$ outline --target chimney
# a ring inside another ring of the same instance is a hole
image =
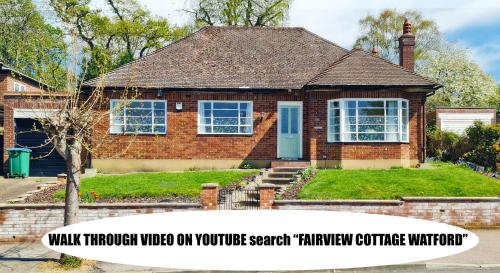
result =
[[[374,56],[378,56],[379,55],[379,51],[377,47],[373,47],[372,52],[372,53]]]
[[[415,37],[412,33],[412,28],[411,24],[408,19],[405,19],[403,27],[403,35],[399,39],[399,43],[400,55],[399,53],[400,61],[400,66],[410,71],[414,71],[415,62],[414,53],[415,41]]]

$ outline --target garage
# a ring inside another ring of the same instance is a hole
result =
[[[467,128],[473,125],[475,121],[479,121],[487,125],[496,123],[496,114],[497,110],[494,108],[445,108],[437,107],[436,110],[436,125],[443,131],[449,131],[454,132],[458,134],[464,134]]]
[[[45,144],[48,139],[46,133],[34,131],[34,127],[40,129],[41,125],[37,120],[28,118],[15,118],[15,141],[16,147],[24,147],[29,148],[32,150],[30,166],[30,176],[55,176],[60,173],[65,173],[65,161],[53,147],[50,143],[46,145]]]

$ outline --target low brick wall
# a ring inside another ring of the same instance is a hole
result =
[[[45,233],[59,227],[63,227],[63,220],[64,204],[0,204],[0,242],[23,241],[30,241],[39,240]],[[197,210],[201,209],[201,205],[196,203],[152,203],[150,204],[138,203],[136,204],[97,204],[81,205],[79,212],[79,221],[89,221],[109,217],[114,217],[140,214],[157,213],[184,210]]]
[[[271,194],[264,194],[266,200],[261,205],[261,209],[273,208],[274,209],[321,210],[342,211],[400,216],[430,220],[470,228],[500,228],[500,198],[420,198],[408,197],[398,200],[272,200]],[[47,232],[63,225],[63,218],[64,204],[0,204],[0,242],[19,241],[30,241],[37,240]],[[80,206],[79,221],[89,221],[103,218],[141,214],[168,212],[180,210],[202,210],[203,206],[197,203],[153,203],[149,204],[140,203],[136,204],[89,204]],[[205,192],[203,196],[214,197]],[[216,197],[217,191],[210,191]],[[204,209],[217,209],[208,207]]]
[[[485,228],[500,227],[500,198],[495,197],[489,198],[433,198],[407,197],[400,200],[324,200],[275,200],[273,204],[273,209],[321,210],[344,211],[361,213],[380,214],[409,217],[423,219],[470,228]]]

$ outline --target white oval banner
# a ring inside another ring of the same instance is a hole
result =
[[[409,218],[370,214],[326,211],[296,210],[249,210],[245,211],[195,211],[149,214],[109,218],[77,224],[57,229],[45,235],[42,239],[44,245],[56,251],[88,259],[131,265],[200,270],[313,270],[350,268],[409,263],[438,258],[463,252],[475,246],[479,241],[477,236],[471,232],[454,226],[428,221]]]

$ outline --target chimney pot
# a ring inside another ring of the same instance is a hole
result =
[[[407,19],[405,19],[403,26],[403,34],[412,34],[412,26],[411,22]]]
[[[379,51],[377,47],[373,47],[372,52],[372,54],[378,56],[379,52]]]

